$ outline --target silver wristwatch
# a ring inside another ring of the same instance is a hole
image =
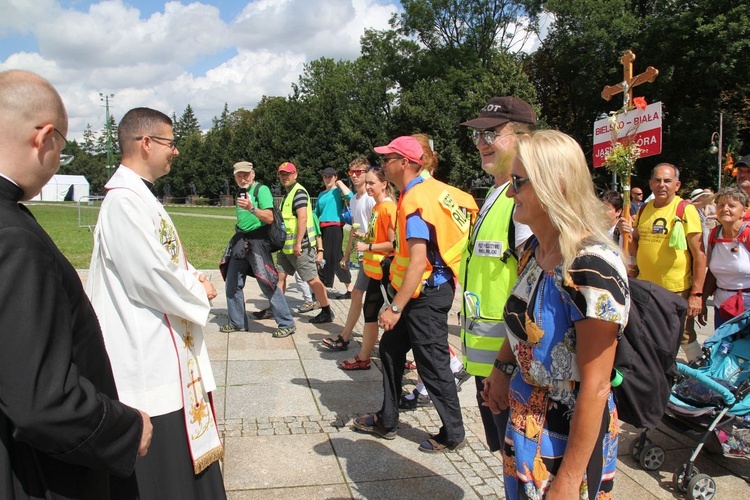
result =
[[[390,308],[392,312],[396,314],[399,314],[404,310],[395,304],[391,304]]]

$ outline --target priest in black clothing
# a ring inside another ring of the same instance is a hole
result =
[[[33,198],[58,170],[68,124],[64,105],[53,85],[34,73],[13,70],[0,73],[0,450],[0,499],[93,499],[126,498],[134,491],[133,471],[137,457],[146,455],[151,438],[152,429],[149,416],[117,401],[117,390],[97,319],[76,272],[26,208],[18,202]]]

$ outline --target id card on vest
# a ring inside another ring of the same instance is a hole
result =
[[[499,258],[503,256],[504,251],[503,247],[503,243],[500,241],[493,241],[479,240],[475,242],[473,254],[476,256],[489,257],[495,257]]]

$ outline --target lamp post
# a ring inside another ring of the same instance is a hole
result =
[[[105,125],[106,143],[107,165],[107,174],[108,178],[111,177],[111,169],[115,166],[113,165],[114,157],[112,139],[112,135],[110,125],[110,114],[109,110],[110,104],[110,100],[114,99],[114,94],[107,95],[99,92],[100,101],[104,103],[106,118]]]
[[[719,131],[712,134],[711,139],[711,145],[708,151],[712,154],[717,154],[718,172],[718,190],[721,190],[722,177],[723,133],[723,113],[720,113]]]

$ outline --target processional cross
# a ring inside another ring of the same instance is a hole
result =
[[[626,112],[634,108],[633,103],[633,88],[644,83],[651,83],[655,80],[659,73],[657,69],[650,65],[643,73],[633,76],[633,62],[637,56],[630,50],[626,50],[620,60],[623,67],[623,80],[615,85],[609,85],[605,86],[601,94],[602,98],[608,101],[614,96],[621,92],[623,93],[623,103],[622,110]],[[623,186],[623,215],[628,222],[631,222],[630,211],[630,176],[622,180]],[[623,250],[627,256],[630,240],[630,234],[623,235]]]

